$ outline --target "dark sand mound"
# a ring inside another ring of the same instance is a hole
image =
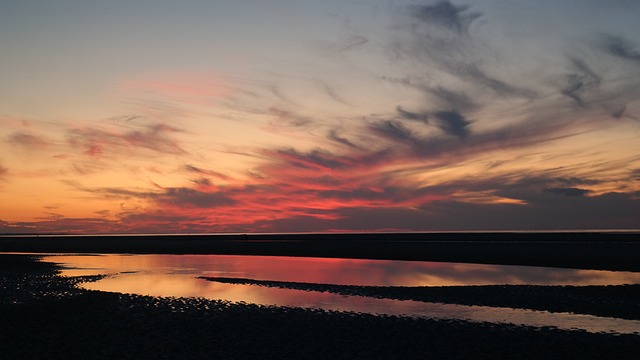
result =
[[[594,334],[548,328],[538,329],[517,326],[379,316],[288,308],[268,307],[191,298],[158,298],[81,290],[73,286],[82,279],[57,277],[55,265],[35,262],[31,256],[0,255],[0,340],[2,347],[0,358],[13,359],[39,358],[56,359],[199,359],[203,358],[234,359],[467,359],[529,358],[534,359],[636,359],[640,349],[640,336],[628,335]]]
[[[392,286],[362,286],[323,284],[259,280],[242,278],[214,277],[198,277],[205,280],[224,283],[239,284],[333,293],[343,295],[443,303],[466,305],[476,305],[552,311],[550,312],[568,312],[634,320],[640,320],[640,284],[612,286],[549,286],[515,285],[416,287]]]

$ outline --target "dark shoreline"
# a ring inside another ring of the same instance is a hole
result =
[[[224,283],[248,285],[331,293],[342,295],[441,303],[527,309],[554,312],[567,312],[633,320],[640,320],[640,284],[596,286],[503,285],[453,286],[363,286],[307,283],[222,277],[202,276],[198,278],[210,281]]]
[[[374,259],[455,262],[516,265],[628,271],[640,271],[640,232],[498,232],[494,233],[395,233],[347,234],[342,233],[320,234],[240,234],[200,235],[155,235],[135,236],[129,235],[63,236],[59,235],[43,236],[0,236],[0,252],[67,253],[123,253],[265,255]]]
[[[37,262],[35,256],[0,254],[0,339],[3,345],[0,358],[129,359],[193,359],[210,358],[233,359],[280,359],[285,358],[308,359],[488,359],[511,358],[548,359],[635,359],[640,351],[640,337],[636,335],[617,335],[475,322],[421,319],[275,307],[192,298],[160,298],[84,290],[75,287],[76,282],[87,279],[57,277],[59,267],[53,264]]]

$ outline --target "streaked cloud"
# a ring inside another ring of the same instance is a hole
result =
[[[99,158],[106,152],[134,152],[141,149],[148,150],[153,152],[178,155],[186,152],[178,145],[177,141],[171,138],[171,134],[183,132],[181,130],[172,126],[164,124],[150,124],[141,126],[141,129],[137,129],[126,131],[111,131],[90,127],[70,129],[68,133],[68,142],[72,147],[81,149],[83,154],[93,157]]]
[[[562,94],[570,98],[580,105],[584,105],[583,94],[593,90],[599,86],[601,82],[600,78],[584,61],[574,58],[570,58],[571,72],[566,75],[566,83],[561,90]]]
[[[636,50],[637,45],[624,37],[610,34],[603,33],[596,36],[596,45],[607,53],[625,59],[640,62],[640,51]]]
[[[40,150],[49,146],[52,143],[44,137],[24,132],[15,132],[8,137],[7,142],[15,146],[20,146],[24,150],[29,151],[33,151]]]
[[[584,196],[590,191],[586,189],[574,188],[548,188],[543,190],[545,191],[545,192],[557,195],[568,196]]]
[[[58,79],[59,91],[25,91],[40,86],[24,77],[13,79],[12,91],[0,83],[3,102],[0,120],[1,177],[3,190],[16,201],[38,198],[30,216],[22,215],[0,223],[3,231],[146,232],[555,229],[637,227],[638,204],[640,157],[635,153],[640,115],[640,77],[637,22],[628,22],[628,14],[640,8],[629,2],[625,11],[613,6],[606,15],[596,1],[586,1],[562,13],[554,2],[501,4],[484,0],[473,2],[429,1],[420,5],[401,2],[371,3],[291,4],[291,18],[280,17],[265,3],[257,19],[241,2],[202,6],[208,16],[181,7],[191,18],[203,20],[194,32],[195,21],[176,26],[169,35],[165,26],[145,17],[148,29],[124,42],[105,33],[105,42],[136,45],[125,52],[131,56],[100,62],[89,71],[73,59],[97,56],[93,45],[58,53],[56,67],[65,81],[42,66],[43,78]],[[21,65],[11,56],[21,44],[9,44],[8,58],[6,74],[20,73]],[[77,34],[75,19],[59,20],[60,13],[46,20]],[[25,35],[23,45],[37,50],[43,45]],[[120,5],[139,15],[137,4]],[[54,31],[52,42],[68,38]],[[0,205],[0,213],[13,213],[7,205]],[[70,92],[65,83],[87,93]],[[120,18],[131,29],[139,25]],[[33,32],[39,27],[25,20]],[[14,24],[18,34],[27,30]],[[152,9],[163,14],[164,5]],[[577,21],[588,16],[593,22]]]
[[[437,2],[433,5],[413,6],[409,7],[415,17],[427,23],[435,25],[452,31],[458,34],[464,34],[468,32],[469,25],[475,20],[482,16],[482,13],[470,11],[471,6],[467,5],[454,5],[447,0]]]

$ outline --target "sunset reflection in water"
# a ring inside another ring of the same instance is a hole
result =
[[[623,333],[637,333],[640,328],[640,321],[613,319],[566,313],[552,313],[528,310],[380,299],[361,296],[345,296],[331,293],[223,283],[197,278],[201,276],[212,277],[243,278],[289,282],[376,286],[441,286],[519,284],[526,285],[612,285],[640,283],[640,273],[531,267],[451,263],[286,257],[210,255],[55,255],[43,257],[45,261],[57,263],[63,266],[62,276],[74,276],[104,274],[110,275],[100,280],[82,284],[85,289],[165,297],[199,297],[211,299],[267,305],[299,307],[393,315],[401,315],[523,324],[531,326],[555,326],[561,328],[575,328],[593,332],[612,331]]]
[[[261,280],[349,285],[380,286],[452,286],[518,284],[527,285],[613,285],[640,283],[640,273],[611,271],[535,267],[434,262],[346,259],[297,257],[216,255],[58,255],[45,257],[45,261],[62,264],[65,268],[62,274],[68,276],[95,274],[120,274],[116,277],[128,277],[127,273],[136,272],[135,276],[141,283],[148,275],[149,283],[162,283],[151,278],[163,275],[174,277],[181,275],[194,278],[198,276],[246,278]],[[177,286],[173,280],[163,286]]]
[[[256,256],[205,255],[65,255],[47,256],[45,260],[63,265],[62,276],[105,274],[111,275],[99,281],[82,285],[87,289],[158,296],[198,297],[265,304],[284,304],[297,307],[307,302],[331,303],[337,295],[253,286],[217,283],[198,279],[199,276],[214,277],[246,278],[260,280],[347,285],[382,286],[441,286],[517,284],[532,285],[611,285],[640,283],[640,273],[514,266],[428,262],[319,258]]]

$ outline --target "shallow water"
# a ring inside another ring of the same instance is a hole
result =
[[[640,321],[625,320],[584,315],[515,309],[392,300],[256,286],[218,283],[196,278],[202,276],[229,277],[279,281],[351,285],[388,286],[432,286],[513,284],[532,285],[611,285],[640,283],[640,273],[531,267],[427,262],[254,256],[207,255],[60,255],[46,256],[43,260],[61,264],[65,267],[62,276],[110,274],[106,279],[82,285],[87,289],[167,297],[200,297],[266,305],[289,306],[369,313],[519,324],[541,327],[552,326],[564,329],[580,329],[593,332],[640,333]]]

